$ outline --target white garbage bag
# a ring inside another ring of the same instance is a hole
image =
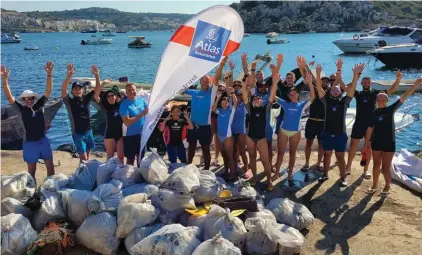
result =
[[[89,160],[81,163],[79,167],[76,169],[75,174],[73,174],[70,178],[70,182],[68,186],[67,184],[67,188],[73,189],[94,191],[93,190],[95,189],[96,185],[96,181],[97,171],[99,167],[102,163],[99,161],[95,159],[91,160]]]
[[[163,210],[170,212],[176,211],[182,209],[182,210],[187,209],[196,209],[195,203],[193,197],[191,193],[185,193],[167,189],[159,189],[158,193],[152,196],[151,199],[153,205]]]
[[[161,228],[157,231],[136,244],[131,248],[130,253],[133,255],[160,254],[161,255],[188,255],[192,254],[194,250],[198,247],[201,242],[197,239],[198,229],[197,227],[184,227],[179,224],[170,224],[172,225],[167,225]]]
[[[94,214],[106,211],[107,212],[116,213],[120,203],[123,198],[121,190],[117,187],[110,183],[100,185],[93,191],[88,200],[88,207],[90,214]]]
[[[135,194],[126,197],[122,200],[118,208],[117,215],[117,220],[118,226],[116,232],[116,238],[125,238],[132,230],[136,228],[145,226],[154,222],[157,218],[160,212],[160,210],[152,205],[150,200],[147,200],[147,194]]]
[[[233,187],[232,190],[232,195],[233,197],[242,196],[250,197],[255,199],[258,193],[256,191],[249,183],[242,179],[239,179],[239,180],[235,182]]]
[[[245,227],[241,219],[237,218],[239,217],[232,216],[229,209],[225,209],[217,205],[212,205],[204,221],[204,240],[210,239],[221,232],[222,237],[226,238],[233,243],[233,244],[241,249],[244,244],[246,231]]]
[[[35,181],[29,173],[25,172],[20,172],[20,173],[8,176],[1,176],[1,198],[2,200],[7,197],[11,197],[16,199],[24,203],[31,197],[35,194],[36,185]]]
[[[231,242],[224,238],[219,234],[214,237],[214,238],[207,240],[198,246],[195,250],[192,255],[242,255],[241,251],[238,247],[234,246]]]
[[[55,192],[59,191],[69,184],[69,177],[64,174],[60,173],[54,175],[48,176],[40,186],[40,191],[42,192],[47,191],[51,192]]]
[[[90,214],[90,212],[88,209],[88,201],[90,196],[92,192],[85,190],[81,190],[67,189],[59,192],[61,195],[62,203],[64,212],[66,212],[67,218],[76,226],[74,227],[79,227]]]
[[[170,174],[175,170],[181,167],[183,167],[187,165],[184,163],[173,163],[169,165],[168,168]]]
[[[111,181],[113,172],[119,167],[123,165],[117,157],[116,156],[109,159],[104,163],[99,166],[96,177],[97,185],[103,184],[108,182]]]
[[[114,255],[117,251],[120,244],[120,240],[115,237],[115,233],[117,226],[116,217],[110,213],[106,212],[101,213],[89,216],[77,230],[76,233],[76,241],[80,244],[94,251],[104,255]]]
[[[135,184],[131,186],[124,188],[122,191],[124,197],[134,194],[140,193],[144,193],[148,195],[148,197],[152,197],[151,196],[158,193],[159,188],[156,186],[151,184],[145,183],[141,183],[139,184]]]
[[[200,172],[196,166],[192,164],[176,169],[172,174],[171,173],[168,177],[160,187],[160,188],[164,188],[172,190],[181,192],[188,193],[192,192],[199,188],[200,184],[199,179]]]
[[[121,181],[123,184],[123,188],[124,188],[128,187],[137,183],[141,183],[143,181],[140,169],[130,165],[123,165],[117,167],[112,174],[112,178]]]
[[[199,179],[200,184],[199,188],[195,190],[194,199],[196,203],[203,203],[211,201],[219,197],[223,185],[218,182],[215,175],[212,171],[206,170],[204,170],[200,172]]]
[[[50,195],[45,197],[42,202],[41,207],[34,215],[32,220],[32,224],[35,230],[40,231],[45,227],[46,223],[50,221],[54,221],[66,219],[66,214],[63,209],[61,199],[61,195],[57,193],[51,193]]]
[[[1,255],[20,255],[27,254],[27,249],[30,244],[37,238],[37,233],[32,227],[28,219],[20,214],[15,214],[14,213],[1,217]]]
[[[168,176],[168,170],[167,166],[161,157],[157,152],[157,149],[153,148],[151,148],[151,152],[146,154],[140,163],[140,171],[144,179],[149,183],[157,186],[161,184],[165,181]]]
[[[245,247],[247,253],[253,255],[253,254],[272,255],[278,251],[278,247],[281,246],[291,248],[301,247],[303,243],[303,237],[298,230],[295,229],[296,232],[300,234],[300,236],[292,233],[282,226],[272,221],[260,218],[250,218],[245,221],[245,226],[248,231],[246,234],[246,240]]]
[[[276,218],[272,212],[264,207],[263,205],[259,204],[258,205],[258,212],[254,212],[246,211],[245,215],[247,220],[249,218],[253,218],[257,217],[272,221],[272,222],[276,223],[277,222]]]
[[[204,224],[206,216],[206,214],[200,216],[192,215],[190,216],[188,220],[188,226],[194,226],[198,227],[200,232],[199,233],[200,238],[199,238],[202,242],[204,239]]]
[[[284,234],[284,236],[283,240],[279,242],[279,253],[277,254],[284,255],[294,255],[299,254],[301,253],[304,241],[304,236],[296,229],[287,225],[283,224],[277,224],[276,229],[280,231]]]
[[[164,226],[164,224],[153,224],[155,225],[136,228],[131,232],[127,235],[124,241],[126,249],[129,253],[132,247],[145,238],[154,233]]]
[[[21,214],[27,218],[29,219],[31,218],[33,214],[32,210],[24,205],[23,203],[18,200],[14,198],[8,197],[10,198],[6,198],[1,201],[1,216],[5,216],[12,213],[17,214]]]
[[[287,198],[275,198],[270,201],[266,208],[272,212],[276,216],[277,222],[291,226],[299,230],[306,228],[313,223],[314,217],[307,207],[299,203],[295,203]]]

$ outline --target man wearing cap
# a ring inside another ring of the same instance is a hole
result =
[[[83,85],[78,82],[73,82],[72,84],[71,91],[72,97],[69,96],[67,89],[69,83],[70,83],[72,76],[75,71],[73,63],[69,63],[67,66],[67,72],[65,80],[63,81],[61,93],[68,113],[71,125],[72,137],[81,162],[84,161],[89,160],[90,151],[95,147],[93,135],[90,120],[90,104],[94,95],[94,91],[84,95]]]
[[[350,174],[351,170],[351,166],[356,153],[359,142],[364,138],[369,125],[372,114],[376,107],[376,100],[377,96],[380,92],[384,92],[390,96],[398,87],[402,78],[402,73],[398,70],[396,73],[396,79],[392,87],[384,91],[375,90],[371,89],[372,82],[370,77],[366,76],[362,78],[361,83],[363,90],[361,91],[355,91],[354,96],[356,103],[356,115],[354,124],[352,129],[350,147],[348,155],[348,160],[346,168],[346,173]],[[371,174],[367,172],[371,156],[371,152],[369,149],[366,164],[364,167],[364,176],[367,180],[371,178]]]
[[[50,176],[55,174],[52,151],[48,138],[45,135],[47,129],[44,116],[44,106],[51,94],[53,85],[52,79],[53,67],[54,67],[52,62],[48,61],[45,67],[45,70],[47,74],[47,83],[46,90],[40,99],[37,94],[30,90],[25,90],[18,98],[23,101],[23,105],[14,98],[12,94],[8,83],[8,79],[10,72],[5,65],[1,65],[1,73],[4,92],[6,97],[11,105],[16,111],[18,115],[18,120],[24,131],[23,138],[23,157],[28,166],[28,172],[35,180],[36,166],[39,159],[43,159],[47,169],[47,175]]]

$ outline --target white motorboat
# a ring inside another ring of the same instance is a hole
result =
[[[266,34],[266,38],[270,38],[277,37],[279,34],[275,32],[270,32]]]
[[[2,34],[1,37],[1,42],[2,44],[19,43],[23,40],[21,39],[20,39],[18,35],[14,33],[10,34]]]
[[[387,46],[372,50],[367,53],[371,54],[389,68],[422,68],[422,37],[412,43],[404,44],[400,44],[391,46]]]
[[[244,36],[242,37],[249,37],[252,36],[248,33],[244,33]]]
[[[105,37],[109,37],[116,36],[116,34],[110,31],[107,32],[102,35]]]
[[[92,37],[91,35],[91,39],[85,40],[81,40],[81,44],[84,45],[99,45],[108,44],[112,44],[112,39],[108,39],[101,37],[97,38],[94,34]]]
[[[356,34],[351,38],[344,38],[333,41],[336,46],[345,53],[365,53],[370,50],[380,47],[406,43],[412,43],[413,41],[422,37],[422,29],[418,28],[404,27],[393,26],[391,27],[382,27],[377,30],[371,34],[363,36],[363,37]]]
[[[280,44],[289,43],[290,41],[286,38],[280,38],[275,37],[267,39],[267,44]]]
[[[143,36],[129,36],[129,38],[135,38],[135,40],[129,43],[128,46],[130,48],[149,48],[153,45],[151,44],[153,43],[145,41],[145,37]]]
[[[374,80],[373,79],[371,88],[378,90],[386,90],[392,87],[392,84],[396,81],[392,80]],[[415,82],[415,80],[407,79],[403,80],[401,80],[401,81],[397,90],[396,89],[396,93],[403,93],[409,89]],[[416,89],[416,92],[422,92],[422,88],[421,86]]]
[[[23,48],[25,49],[23,50],[29,50],[27,51],[34,50],[39,50],[39,47],[37,46],[28,46]]]

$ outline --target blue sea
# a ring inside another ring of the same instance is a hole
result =
[[[1,44],[1,63],[7,65],[11,70],[9,81],[13,94],[17,97],[24,89],[30,89],[42,94],[45,88],[46,80],[44,65],[48,60],[52,60],[55,66],[53,77],[54,81],[53,96],[59,96],[61,84],[65,76],[67,63],[72,62],[77,70],[74,76],[92,76],[90,70],[91,64],[97,64],[100,69],[101,79],[110,78],[116,80],[122,76],[128,76],[130,81],[149,83],[153,83],[164,50],[172,34],[171,32],[131,32],[113,37],[113,44],[107,45],[81,45],[79,41],[90,38],[91,34],[65,32],[57,33],[27,33],[21,34],[22,42],[18,44]],[[269,51],[275,59],[278,53],[284,53],[284,61],[281,72],[285,73],[296,67],[296,55],[302,55],[309,61],[313,59],[323,66],[323,71],[328,75],[336,71],[335,62],[340,56],[344,60],[343,77],[345,83],[351,82],[353,65],[360,62],[368,64],[363,74],[371,76],[374,80],[383,79],[395,80],[395,71],[387,69],[372,56],[364,55],[345,55],[331,42],[341,37],[352,37],[354,33],[318,33],[316,34],[298,34],[280,35],[286,37],[291,43],[278,45],[267,45],[265,34],[253,34],[249,37],[243,39],[240,49],[230,57],[236,65],[235,72],[239,73],[241,69],[240,54],[244,52],[248,54],[248,59],[252,60],[257,54],[264,54]],[[55,149],[62,144],[71,143],[70,125],[65,108],[63,106],[57,114],[47,135]],[[397,149],[406,148],[410,150],[422,149],[422,121],[418,121],[397,134]],[[141,35],[154,44],[151,48],[139,49],[131,49],[127,47],[130,35]],[[94,131],[98,147],[102,149],[102,135],[104,130],[101,121],[102,114],[95,114],[96,110],[92,108]],[[402,70],[405,79],[411,79],[419,76],[422,70]],[[422,98],[421,94],[414,94],[401,108],[420,102]],[[422,104],[412,108],[410,113],[422,113]],[[26,46],[39,46],[39,51],[23,51]],[[7,102],[2,91],[1,97],[3,105]],[[397,96],[393,96],[390,102],[394,100]]]

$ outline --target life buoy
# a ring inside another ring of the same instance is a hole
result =
[[[359,35],[356,34],[353,36],[353,40],[358,40],[359,39]]]

